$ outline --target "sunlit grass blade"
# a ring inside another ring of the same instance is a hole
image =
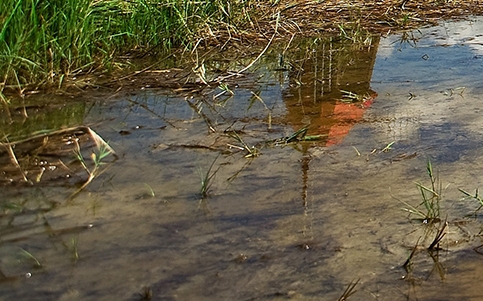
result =
[[[479,191],[477,188],[476,190],[474,195],[473,195],[466,191],[460,188],[459,187],[459,191],[463,193],[464,195],[473,199],[477,201],[479,201],[478,202],[480,206],[475,210],[474,214],[476,214],[482,207],[483,209],[483,200],[479,195]]]
[[[34,263],[36,267],[40,267],[42,266],[39,260],[29,252],[22,248],[20,248],[20,249],[25,256],[30,259],[33,260]]]

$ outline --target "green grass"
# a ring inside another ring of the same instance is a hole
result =
[[[219,156],[219,154],[213,161],[208,169],[208,171],[204,172],[202,168],[198,168],[198,173],[200,177],[201,184],[200,191],[200,195],[202,200],[207,198],[209,194],[209,191],[213,182],[213,180],[220,167],[220,165],[215,171],[214,169],[214,165],[217,160]]]
[[[42,267],[41,263],[40,262],[36,257],[29,252],[22,248],[20,248],[21,251],[24,256],[29,259],[33,261],[35,267],[38,268]]]
[[[420,193],[422,202],[416,206],[414,206],[403,200],[398,200],[407,206],[402,209],[410,214],[414,214],[418,216],[424,223],[431,223],[440,221],[440,202],[442,199],[442,185],[437,176],[434,175],[432,164],[430,160],[428,160],[426,168],[428,176],[430,180],[430,185],[426,186],[419,182],[415,183]]]
[[[134,0],[130,1],[116,0],[2,0],[0,4],[0,93],[7,88],[21,89],[29,85],[61,84],[65,76],[99,69],[105,71],[114,66],[116,56],[128,52],[151,53],[177,46],[193,48],[206,37],[216,35],[217,30],[222,28],[234,31],[236,26],[248,21],[247,8],[254,6],[250,0],[231,0],[227,1],[215,0],[198,1],[184,0]]]
[[[341,38],[346,39],[351,41],[353,47],[358,48],[364,47],[372,45],[372,40],[373,36],[369,31],[362,28],[360,22],[356,20],[356,22],[345,24],[339,24],[338,27],[340,34],[339,34]]]

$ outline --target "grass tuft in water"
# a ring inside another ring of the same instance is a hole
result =
[[[422,219],[423,223],[440,222],[440,202],[442,198],[442,185],[437,176],[434,175],[432,164],[430,160],[428,160],[426,168],[428,176],[430,180],[430,185],[426,186],[421,183],[415,183],[420,193],[422,199],[421,203],[416,206],[414,206],[405,201],[397,199],[401,202],[407,207],[402,209],[410,214],[414,214],[418,216]]]
[[[86,128],[96,146],[97,152],[92,152],[90,157],[93,163],[93,167],[89,167],[81,151],[81,147],[77,141],[75,141],[76,145],[76,149],[74,151],[76,157],[88,175],[88,180],[69,197],[70,200],[76,196],[88,185],[97,177],[105,171],[105,168],[101,168],[105,164],[104,159],[110,155],[113,155],[117,160],[118,156],[117,155],[110,145],[100,136],[96,132],[89,128]]]
[[[137,300],[143,301],[147,301],[152,300],[153,295],[152,290],[150,286],[144,286],[139,294],[139,299]]]
[[[438,177],[434,173],[432,164],[429,159],[426,166],[427,174],[431,184],[426,186],[421,183],[416,183],[418,189],[421,195],[422,202],[415,207],[399,199],[407,207],[403,209],[411,214],[419,216],[425,226],[424,232],[424,236],[419,237],[403,266],[408,274],[407,277],[409,280],[413,269],[414,259],[420,253],[426,254],[433,262],[433,268],[429,273],[428,277],[435,271],[437,271],[442,281],[445,279],[445,270],[442,264],[439,260],[439,251],[442,250],[441,244],[448,231],[448,223],[447,218],[443,220],[441,218],[440,202],[442,198],[442,184]]]
[[[201,182],[200,195],[202,199],[206,199],[208,197],[210,188],[211,188],[212,182],[218,171],[220,167],[219,167],[215,170],[213,170],[214,165],[217,160],[219,156],[217,156],[213,161],[210,166],[206,173],[205,174],[201,168],[198,169],[198,171]]]

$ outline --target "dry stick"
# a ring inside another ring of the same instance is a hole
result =
[[[94,178],[98,175],[96,171],[98,170],[96,170],[92,172],[88,172],[89,176],[86,182],[80,187],[75,191],[68,197],[68,201],[70,201],[74,199],[87,185],[91,183]],[[96,167],[95,169],[97,169]]]
[[[293,33],[289,41],[284,49],[282,53],[282,55],[285,55],[286,52],[289,48],[292,43],[294,38],[295,38],[296,34],[297,33]]]
[[[114,82],[119,81],[133,77],[138,75],[142,73],[144,73],[148,71],[156,65],[163,61],[173,55],[171,54],[161,59],[155,63],[152,64],[143,69],[136,71],[130,74],[124,76],[117,79],[112,80],[111,83]],[[148,52],[153,49],[156,45],[154,46],[148,50]]]
[[[279,23],[280,17],[280,12],[278,12],[277,15],[275,31],[271,38],[265,47],[262,51],[253,61],[243,68],[235,73],[230,74],[226,76],[220,77],[214,80],[217,84],[223,81],[232,77],[241,75],[244,72],[254,65],[256,61],[258,61],[268,49],[269,48],[278,32]]]
[[[102,170],[97,166],[94,167],[93,171],[87,171],[87,172],[89,176],[87,180],[83,183],[81,187],[80,187],[69,196],[67,200],[71,201],[83,190],[97,177],[104,173],[110,165],[114,163],[114,161],[112,161],[103,169]],[[117,160],[117,157],[114,159]]]
[[[26,176],[26,175],[19,164],[19,163],[13,150],[12,145],[8,144],[2,144],[6,149],[9,155],[12,162],[19,170],[25,182],[27,182],[31,184],[31,182]]]
[[[161,72],[159,73],[165,72],[169,72],[175,68],[169,69],[165,69],[161,70],[151,71],[152,68],[171,56],[172,55],[169,55],[155,63],[152,64],[146,67],[145,68],[126,75],[119,78],[115,78],[107,83],[110,84],[123,81],[124,80],[129,79],[143,73],[154,72]],[[122,85],[115,91],[116,93],[122,89]]]
[[[446,235],[445,230],[448,225],[448,223],[445,219],[445,221],[442,228],[437,232],[436,236],[433,241],[428,248],[428,250],[434,250],[436,246],[438,246],[443,237]]]

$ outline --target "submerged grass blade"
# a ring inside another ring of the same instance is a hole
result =
[[[436,270],[442,282],[443,281],[444,281],[446,277],[446,270],[443,265],[440,261],[439,258],[439,254],[437,250],[435,251],[428,251],[429,256],[432,258],[433,262],[434,263],[433,268],[429,274],[426,280],[432,275],[434,270]]]
[[[42,266],[39,260],[29,252],[22,248],[20,248],[20,249],[25,256],[30,259],[33,260],[36,267],[40,267]]]
[[[72,259],[74,262],[78,261],[80,257],[79,258],[78,247],[78,237],[76,236],[77,237],[72,237],[71,241],[72,253]]]
[[[418,249],[420,238],[418,238],[418,239],[410,254],[407,259],[403,265],[403,266],[407,273],[408,272],[410,271],[410,267],[412,262],[412,260]]]
[[[349,297],[355,293],[356,292],[355,288],[358,284],[360,280],[361,279],[359,279],[355,281],[351,281],[343,293],[339,298],[338,301],[347,301]]]
[[[288,137],[286,139],[286,143],[290,143],[296,141],[303,140],[306,135],[307,131],[308,131],[308,127],[302,127],[302,128],[298,130]]]

